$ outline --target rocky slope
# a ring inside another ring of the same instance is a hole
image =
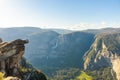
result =
[[[86,53],[84,57],[84,69],[91,70],[102,68],[104,68],[110,66],[112,68],[111,71],[111,75],[113,71],[115,72],[118,80],[120,80],[120,65],[119,67],[120,59],[120,33],[116,32],[110,32],[108,33],[100,34],[95,37],[95,40],[91,47]]]

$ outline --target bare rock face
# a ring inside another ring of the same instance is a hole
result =
[[[16,77],[8,76],[10,77],[8,77],[3,80],[22,80]]]
[[[4,74],[7,76],[18,76],[19,74],[18,68],[20,64],[18,63],[20,62],[22,57],[24,53],[25,48],[24,44],[28,43],[28,40],[23,40],[19,39],[9,42],[2,42],[1,38],[0,40],[0,72],[6,73]]]
[[[98,36],[95,40],[93,44],[86,54],[84,58],[84,69],[92,70],[96,69],[96,70],[100,68],[107,67],[109,67],[107,66],[111,67],[111,73],[113,76],[113,71],[115,72],[117,80],[120,80],[120,65],[119,67],[120,61],[120,33],[115,33],[117,34],[110,34],[102,36]]]
[[[120,80],[120,65],[119,67],[120,61],[120,56],[117,56],[117,57],[111,60],[113,70],[116,72],[116,76],[118,80]]]

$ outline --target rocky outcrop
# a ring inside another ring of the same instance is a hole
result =
[[[11,80],[12,79],[16,80],[18,76],[18,80],[20,78],[21,80],[25,80],[25,77],[23,77],[27,75],[22,73],[25,73],[19,68],[23,67],[21,68],[25,67],[22,65],[24,64],[20,64],[23,63],[21,62],[25,63],[24,65],[25,65],[27,64],[24,62],[23,61],[23,57],[22,59],[25,50],[25,46],[24,45],[30,41],[26,40],[23,40],[19,39],[9,42],[2,42],[1,38],[0,41],[0,72],[3,72],[7,78],[5,78],[5,80],[9,80],[9,79]],[[29,71],[30,69],[36,71],[37,73],[36,75],[43,76],[38,78],[38,79],[35,79],[34,75],[32,78],[32,79],[39,80],[39,79],[41,80],[46,80],[46,79],[45,75],[40,72],[39,73],[36,69],[32,69],[34,68],[32,67],[29,67]],[[26,77],[30,80],[31,76],[30,76],[27,68],[28,67],[24,68],[29,77]],[[29,66],[28,64],[27,66]],[[33,72],[32,74],[34,74]],[[10,76],[12,77],[9,77]]]
[[[13,76],[9,77],[11,76],[8,77],[3,80],[22,80],[16,77],[11,77]]]
[[[0,71],[4,73],[5,73],[6,76],[17,76],[19,73],[17,69],[18,69],[20,60],[21,60],[23,53],[24,55],[24,51],[25,47],[24,44],[28,43],[28,40],[24,40],[19,39],[9,42],[1,42],[0,45]]]

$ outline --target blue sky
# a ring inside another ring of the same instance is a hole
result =
[[[0,26],[3,27],[15,27],[19,26],[20,27],[25,26],[29,26],[47,28],[59,28],[80,29],[96,28],[111,27],[120,27],[120,0],[0,0]]]

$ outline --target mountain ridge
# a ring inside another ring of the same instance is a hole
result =
[[[117,78],[119,79],[119,72],[115,72],[118,71],[119,69],[119,67],[118,66],[118,70],[116,70],[117,63],[119,63],[119,44],[120,28],[111,28],[97,29],[78,31],[73,31],[69,33],[69,31],[60,30],[60,32],[57,30],[47,29],[43,29],[35,28],[34,30],[32,26],[29,31],[29,27],[25,28],[21,28],[23,29],[18,28],[16,29],[10,28],[6,30],[5,28],[2,33],[2,30],[0,30],[0,36],[4,38],[4,39],[8,41],[12,39],[20,38],[22,39],[26,38],[30,40],[30,42],[26,47],[25,55],[24,55],[31,64],[40,69],[44,72],[50,77],[54,75],[53,74],[57,76],[55,73],[63,71],[67,71],[68,68],[70,71],[75,70],[75,75],[76,73],[76,71],[80,70],[84,68],[92,73],[94,73],[90,71],[98,69],[103,70],[100,68],[104,68],[111,67],[106,70],[108,70],[116,73]],[[108,73],[109,77],[111,74],[112,73]],[[113,80],[113,78],[108,78],[111,80]],[[104,77],[103,79],[105,79],[104,74],[102,77]],[[101,71],[97,73],[102,73]],[[76,70],[74,69],[72,68],[76,68]],[[115,60],[111,60],[114,59],[115,57]],[[61,76],[64,75],[63,73]],[[94,79],[97,80],[98,78]],[[63,34],[61,33],[62,31],[63,33]],[[88,62],[87,60],[88,57]],[[85,67],[86,65],[86,69]]]

